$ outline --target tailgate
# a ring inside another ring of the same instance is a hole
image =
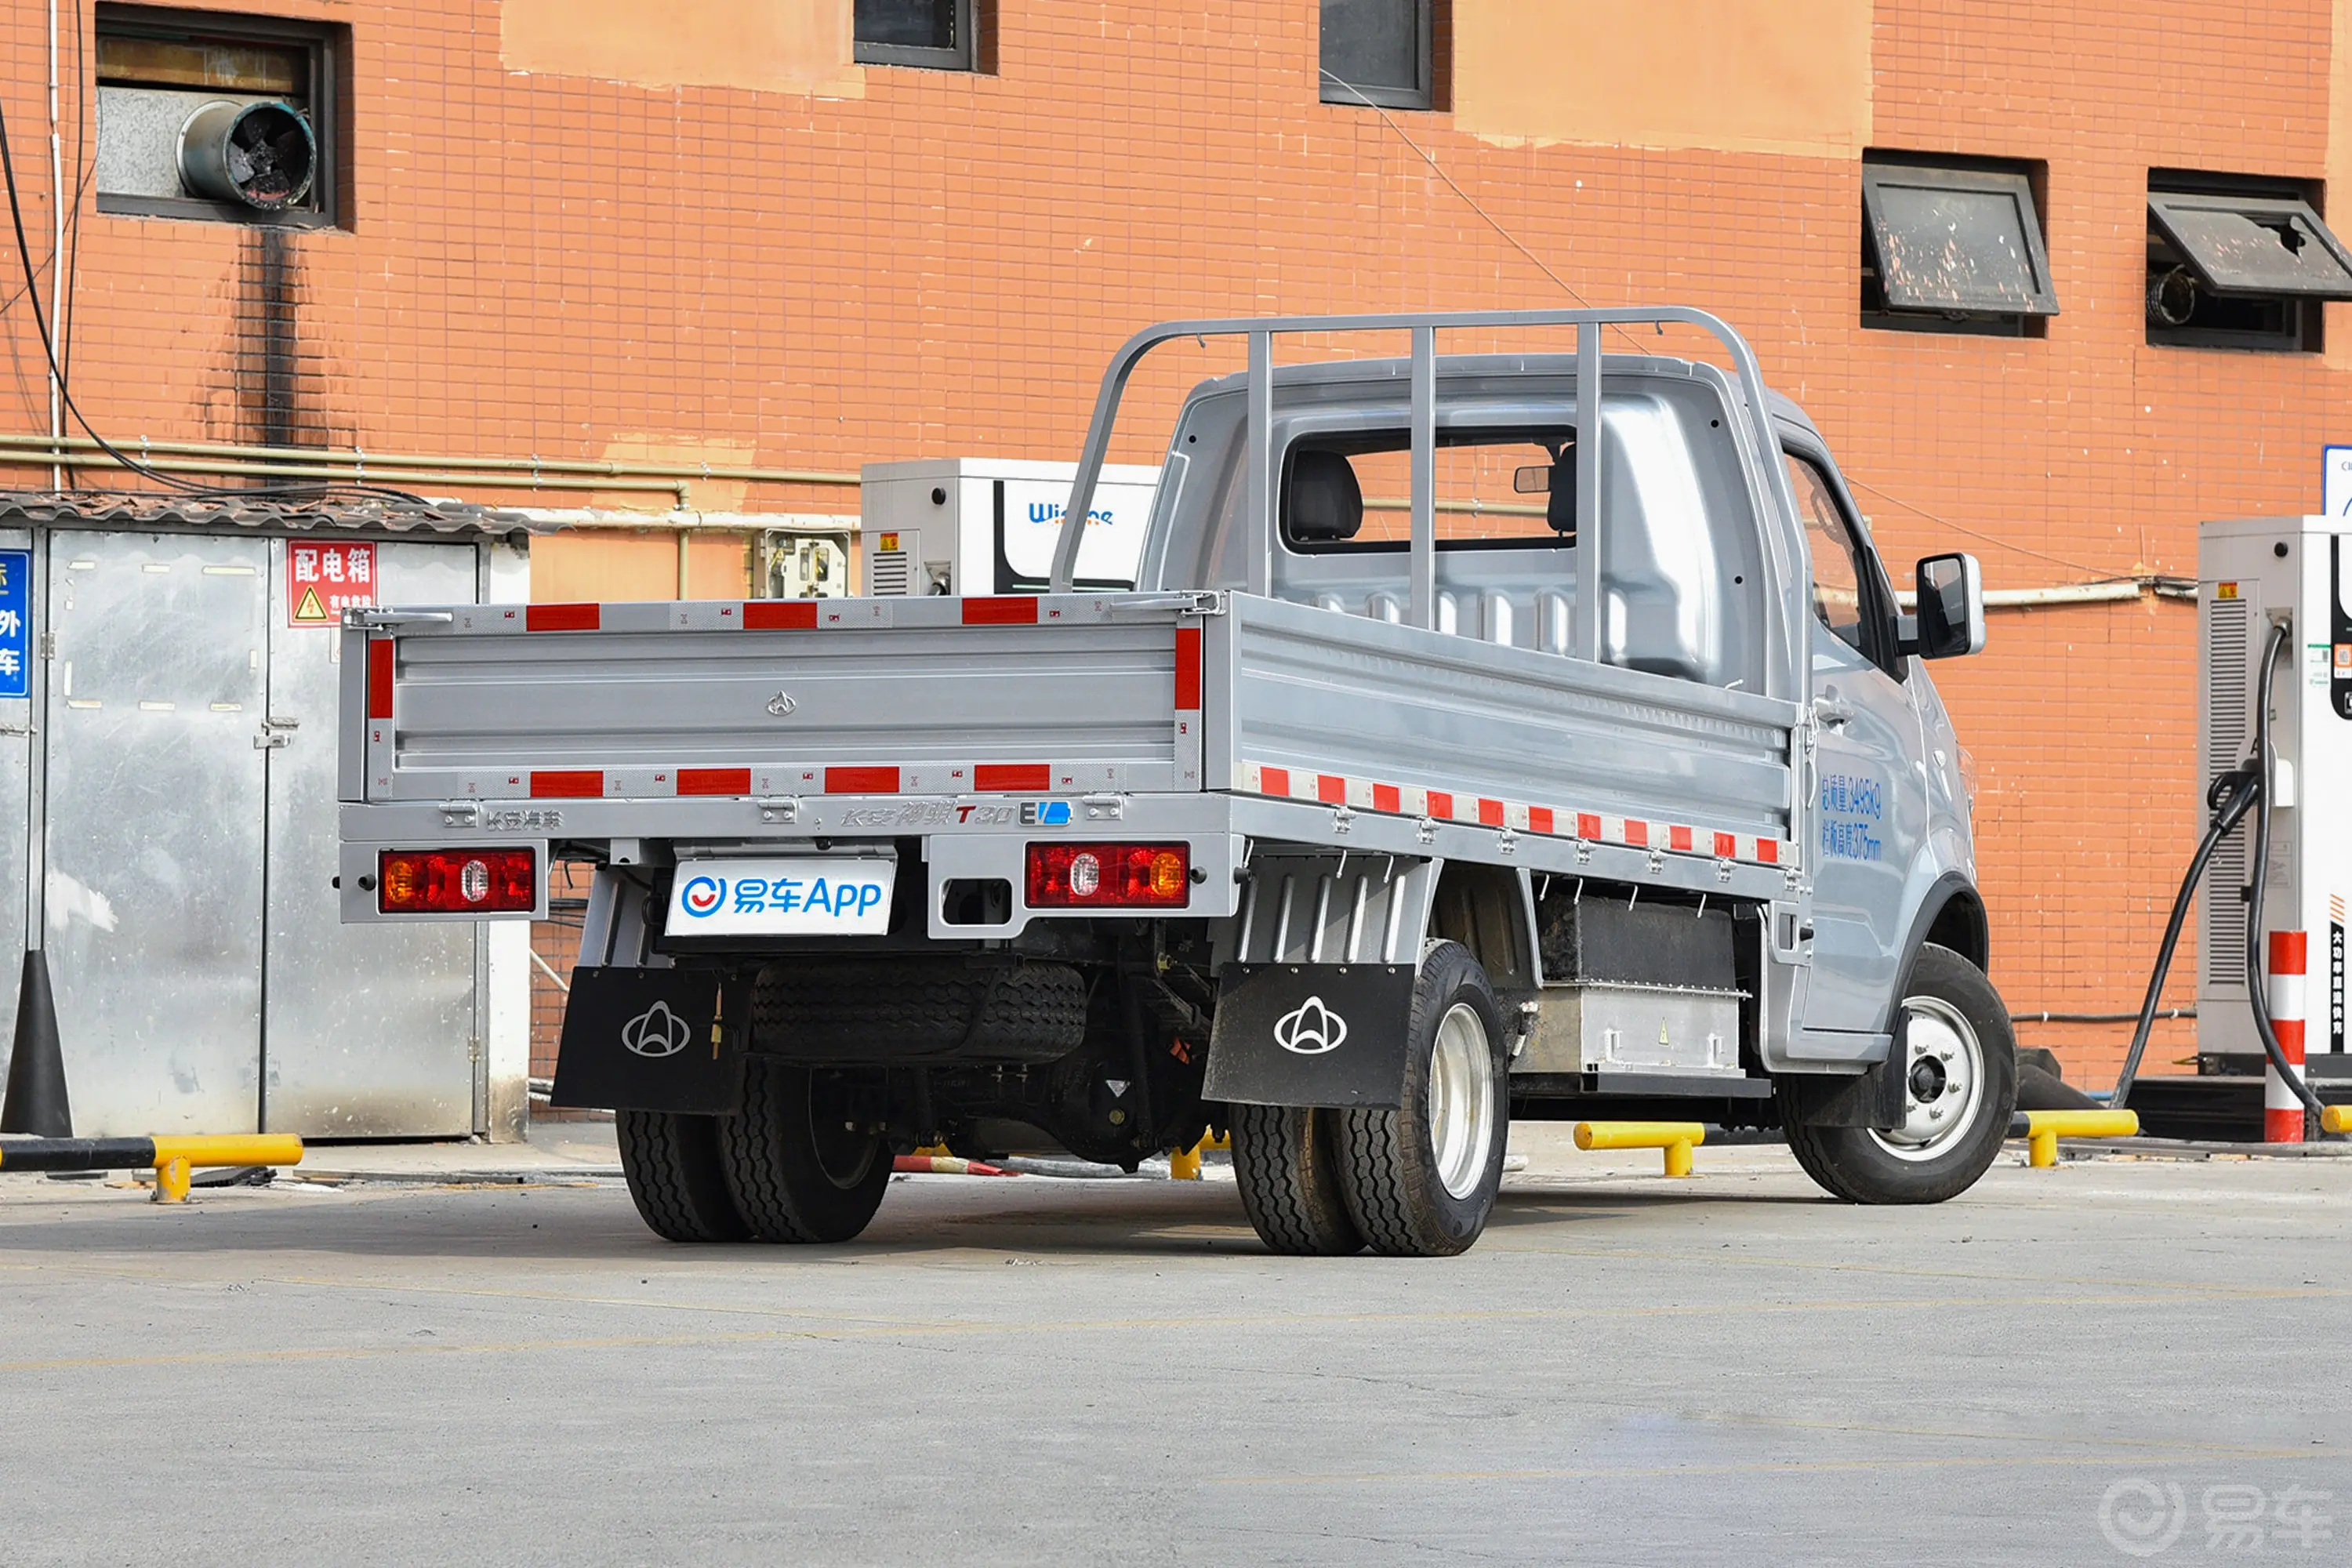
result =
[[[346,801],[995,793],[1198,790],[1200,612],[1215,608],[1213,596],[1162,594],[477,606],[358,612],[345,632],[342,796]]]

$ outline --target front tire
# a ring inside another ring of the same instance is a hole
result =
[[[1407,1025],[1407,1056],[1401,1106],[1395,1109],[1337,1111],[1342,1190],[1357,1226],[1374,1251],[1392,1256],[1438,1257],[1459,1254],[1475,1242],[1489,1216],[1499,1187],[1508,1126],[1507,1068],[1500,1011],[1484,969],[1465,948],[1448,941],[1425,944]]]
[[[1285,1256],[1348,1256],[1361,1251],[1366,1242],[1349,1213],[1340,1182],[1335,1110],[1235,1103],[1229,1110],[1234,1168],[1243,1204],[1255,1229],[1269,1250]]]
[[[683,1243],[740,1242],[751,1234],[730,1193],[719,1146],[718,1117],[636,1110],[621,1110],[615,1113],[615,1133],[623,1172],[633,1201],[648,1228],[667,1240]]]
[[[1802,1167],[1826,1192],[1850,1202],[1874,1205],[1941,1203],[1968,1190],[1988,1171],[2006,1138],[2018,1095],[2014,1035],[2005,1005],[1983,973],[1954,951],[1927,943],[1918,952],[1903,1003],[1896,1048],[1905,1051],[1906,1121],[1893,1130],[1787,1125],[1788,1143]]]
[[[740,1114],[719,1120],[728,1186],[739,1211],[759,1239],[777,1243],[815,1244],[846,1242],[862,1232],[879,1205],[894,1165],[879,1131],[857,1127],[850,1084],[843,1074],[797,1066],[756,1055],[747,1059]]]

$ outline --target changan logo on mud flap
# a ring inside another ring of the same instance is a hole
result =
[[[668,1008],[665,1001],[656,1000],[648,1010],[627,1022],[621,1030],[621,1044],[633,1054],[650,1058],[667,1058],[684,1050],[693,1034],[690,1026]]]
[[[1343,1017],[1328,1008],[1318,995],[1310,997],[1297,1009],[1284,1016],[1274,1027],[1275,1041],[1285,1050],[1300,1055],[1324,1054],[1339,1047],[1346,1039],[1349,1029]]]

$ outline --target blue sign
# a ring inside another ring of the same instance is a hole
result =
[[[0,699],[28,699],[31,664],[30,555],[28,551],[0,551]]]

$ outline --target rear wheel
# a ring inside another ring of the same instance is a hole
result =
[[[1351,1217],[1373,1250],[1395,1256],[1448,1256],[1465,1250],[1484,1230],[1499,1186],[1508,1124],[1507,1070],[1499,1009],[1484,970],[1464,946],[1437,941],[1425,947],[1409,1017],[1405,1077],[1399,1109],[1338,1111],[1342,1187]]]
[[[741,1113],[719,1121],[727,1181],[737,1208],[759,1239],[786,1243],[846,1242],[862,1232],[878,1207],[894,1163],[878,1131],[860,1124],[851,1081],[845,1075],[753,1056],[746,1063]]]
[[[646,1224],[659,1236],[675,1242],[701,1243],[740,1241],[751,1234],[730,1194],[719,1147],[719,1121],[717,1117],[623,1109],[615,1113],[615,1132],[622,1166],[631,1197]]]
[[[1365,1241],[1349,1211],[1339,1179],[1336,1121],[1339,1112],[1316,1109],[1237,1104],[1230,1108],[1232,1150],[1236,1180],[1245,1212],[1266,1247],[1278,1254],[1297,1256],[1344,1256],[1361,1251]]]
[[[1788,1126],[1788,1142],[1801,1165],[1827,1192],[1852,1202],[1877,1205],[1937,1203],[1969,1190],[1990,1166],[2003,1143],[2015,1106],[2017,1081],[2013,1032],[2004,1005],[1984,973],[1951,950],[1931,943],[1921,948],[1905,996],[1897,1047],[1905,1053],[1906,1121],[1895,1129]]]

